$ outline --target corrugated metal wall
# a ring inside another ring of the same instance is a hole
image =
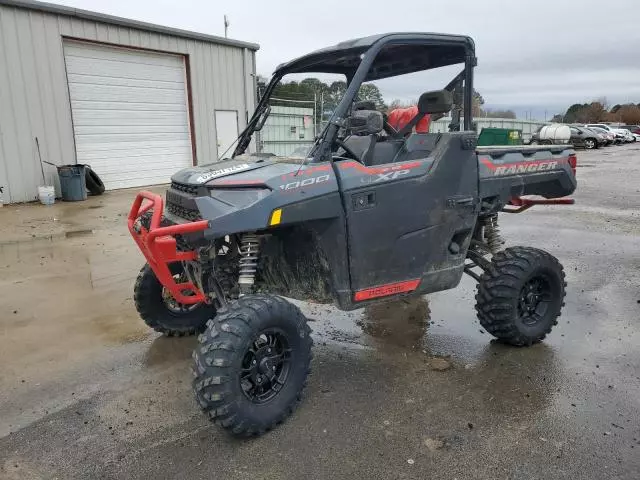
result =
[[[281,156],[287,156],[294,152],[298,148],[313,144],[315,135],[314,128],[314,108],[291,106],[274,105],[266,122],[260,133],[260,151],[271,153]]]
[[[0,185],[4,190],[4,203],[34,200],[37,196],[37,186],[43,183],[36,151],[34,138],[38,136],[43,160],[58,164],[76,163],[69,97],[62,46],[63,37],[103,42],[116,45],[142,48],[188,55],[193,121],[192,129],[195,139],[197,161],[201,164],[216,160],[217,156],[214,110],[218,109],[237,110],[240,129],[246,125],[246,114],[254,110],[254,52],[250,49],[224,45],[77,18],[58,14],[0,5]],[[56,177],[54,167],[47,167],[45,171],[49,183]]]

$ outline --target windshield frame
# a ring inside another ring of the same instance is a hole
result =
[[[463,131],[473,130],[472,104],[473,92],[473,71],[477,63],[473,41],[468,37],[439,35],[435,34],[392,34],[375,37],[370,46],[359,55],[359,62],[356,66],[352,60],[340,73],[346,74],[347,88],[342,98],[333,112],[325,128],[315,140],[309,155],[314,163],[331,159],[331,149],[362,84],[371,79],[371,75],[379,74],[379,78],[389,78],[402,75],[406,73],[401,71],[382,76],[377,72],[372,73],[372,66],[383,49],[391,45],[423,46],[436,48],[448,45],[455,45],[464,48],[464,56],[456,57],[455,61],[430,67],[415,67],[414,71],[423,71],[447,65],[464,64],[464,68],[446,88],[457,88],[464,82],[462,94],[462,105],[464,112]],[[269,101],[274,90],[287,73],[327,73],[327,64],[322,64],[322,59],[330,58],[330,54],[335,55],[334,51],[339,52],[361,52],[363,47],[339,50],[336,46],[324,49],[278,67],[259,101],[255,111],[246,127],[239,136],[237,145],[233,153],[232,158],[245,152],[249,145],[257,124],[269,105]],[[309,59],[318,59],[315,63]]]

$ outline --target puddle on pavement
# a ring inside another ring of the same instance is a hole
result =
[[[356,324],[361,327],[363,332],[373,339],[378,340],[377,345],[391,345],[415,350],[423,348],[424,338],[431,317],[429,303],[426,298],[420,297],[419,298],[405,299],[371,305],[365,308],[361,317],[356,320]]]
[[[192,353],[197,344],[197,337],[169,337],[162,335],[154,339],[144,357],[143,364],[148,367],[155,367],[167,365],[173,365],[181,363],[190,363],[192,357]]]
[[[335,307],[324,305],[299,304],[309,319],[313,330],[325,342],[336,343],[346,346],[364,348],[372,347],[379,348],[391,347],[407,350],[422,350],[427,327],[430,319],[430,309],[428,300],[423,297],[404,299],[371,305],[363,309],[349,312],[338,311]]]
[[[105,341],[111,343],[120,345],[128,343],[133,343],[142,341],[149,337],[152,332],[132,311],[125,313],[108,313],[87,318],[86,326],[88,330],[93,330]]]

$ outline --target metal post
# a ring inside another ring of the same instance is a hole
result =
[[[473,106],[473,69],[476,58],[471,55],[467,55],[465,61],[464,101],[464,121],[463,130],[467,131],[472,130]]]
[[[320,130],[322,130],[322,123],[324,112],[324,93],[322,90],[320,98],[320,114],[319,118],[320,126]]]

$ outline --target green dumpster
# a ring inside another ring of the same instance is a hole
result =
[[[477,146],[489,146],[512,145],[522,145],[522,131],[517,129],[497,128],[483,128],[479,136]]]

